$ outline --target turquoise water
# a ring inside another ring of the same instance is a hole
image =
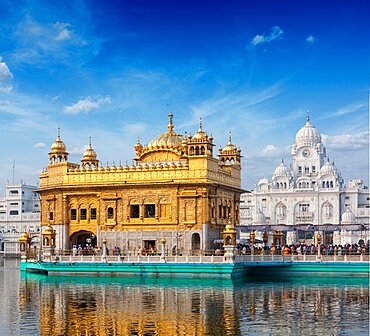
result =
[[[369,335],[369,290],[368,279],[321,277],[288,277],[284,279],[271,279],[267,273],[265,277],[257,279],[240,279],[236,281],[209,279],[174,279],[127,277],[44,276],[19,272],[17,260],[2,260],[0,271],[0,335],[193,335]]]

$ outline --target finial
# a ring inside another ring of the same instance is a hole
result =
[[[58,140],[60,140],[60,127],[58,127]]]
[[[200,116],[199,128],[202,132],[202,119]]]
[[[306,118],[307,122],[310,122],[309,110],[307,110],[307,117]]]
[[[171,113],[168,114],[169,118],[168,131],[170,133],[172,132],[174,127],[173,124],[172,120],[173,118],[173,114]]]
[[[140,143],[140,138],[138,136],[137,141],[137,143]]]
[[[285,164],[284,163],[284,158],[282,156],[281,163]]]
[[[92,143],[91,136],[89,136],[89,147],[92,148]]]
[[[229,138],[228,142],[229,140],[228,144],[232,144],[231,133],[231,131],[229,131]]]

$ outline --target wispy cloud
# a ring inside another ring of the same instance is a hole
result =
[[[13,75],[6,63],[3,60],[1,56],[0,58],[0,93],[10,93],[8,92],[12,91],[13,87],[10,83],[10,79],[11,81],[13,79]]]
[[[250,45],[254,46],[262,44],[273,41],[279,39],[281,39],[284,33],[284,32],[279,26],[275,26],[273,27],[272,27],[269,33],[261,34],[263,35],[258,34],[254,36],[250,42]]]
[[[40,65],[46,63],[58,62],[67,63],[73,58],[75,64],[79,63],[84,58],[90,59],[98,53],[97,40],[89,39],[89,44],[85,37],[79,35],[69,22],[40,22],[28,14],[17,25],[13,34],[14,42],[16,46],[12,54],[13,58],[18,62],[36,65]]]
[[[258,155],[256,156],[259,157],[278,158],[282,157],[288,154],[290,149],[290,146],[282,147],[278,147],[274,145],[270,144],[262,148],[262,149]]]
[[[110,96],[105,96],[107,97],[101,97],[95,98],[89,97],[82,99],[75,103],[71,105],[68,105],[64,106],[63,111],[65,114],[72,115],[78,114],[84,112],[86,113],[90,111],[90,110],[97,109],[103,106],[103,105],[110,104],[111,100]]]
[[[33,145],[35,146],[32,147],[37,148],[42,148],[46,147],[45,143],[40,142]]]
[[[132,135],[136,137],[145,133],[147,129],[147,124],[146,124],[142,122],[137,122],[139,123],[125,123],[123,127],[123,129],[124,133],[128,135]]]
[[[366,132],[362,132],[355,134],[343,134],[330,136],[328,135],[322,134],[322,138],[324,143],[328,149],[339,151],[346,151],[344,152],[350,151],[366,149],[369,147],[369,131],[364,131]]]
[[[358,103],[357,104],[353,104],[345,106],[339,109],[335,112],[331,114],[331,116],[335,117],[344,115],[356,112],[357,111],[367,108],[366,104]]]
[[[192,117],[189,121],[183,124],[182,127],[197,124],[200,117],[204,118],[216,114],[223,114],[227,113],[238,114],[252,107],[267,101],[279,95],[283,90],[281,83],[277,83],[263,90],[259,91],[242,90],[240,91],[227,94],[218,94],[216,97],[206,100],[199,104],[190,106]]]
[[[316,37],[312,35],[309,35],[305,40],[305,42],[309,45],[311,45],[315,43],[316,41]]]
[[[62,41],[73,38],[72,37],[73,32],[71,29],[71,24],[67,23],[59,22],[57,22],[53,25],[56,30],[55,34],[56,34],[55,38],[53,39],[56,41]]]

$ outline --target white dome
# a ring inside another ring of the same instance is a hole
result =
[[[336,175],[336,170],[334,166],[328,160],[325,164],[325,165],[322,166],[320,170],[320,174],[321,176],[328,175]]]
[[[274,171],[273,175],[273,179],[275,177],[283,177],[288,176],[290,172],[289,170],[286,166],[283,160],[282,161],[279,165],[278,165]]]
[[[265,184],[269,184],[269,180],[266,178],[262,178],[264,179],[261,179],[258,183],[259,186]]]
[[[309,118],[310,117],[307,117],[307,121],[305,125],[297,132],[296,137],[296,141],[295,139],[296,144],[305,145],[309,144],[310,145],[315,145],[321,143],[321,136],[319,132],[315,127],[311,125]]]
[[[255,216],[254,214],[253,223],[256,224],[266,224],[265,216],[261,210],[258,210],[257,214]]]
[[[343,212],[341,219],[341,223],[344,224],[352,224],[356,222],[356,217],[354,213],[348,208],[347,208],[345,212]]]

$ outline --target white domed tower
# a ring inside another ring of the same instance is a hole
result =
[[[283,159],[282,159],[280,164],[276,167],[274,172],[272,178],[273,187],[277,189],[288,189],[290,185],[291,177],[292,179],[291,171],[285,164]]]
[[[326,151],[323,145],[321,136],[319,132],[310,122],[309,116],[307,116],[306,124],[297,132],[296,137],[291,149],[292,161],[292,168],[294,176],[297,179],[303,176],[312,177],[318,177],[321,168],[324,162]]]

